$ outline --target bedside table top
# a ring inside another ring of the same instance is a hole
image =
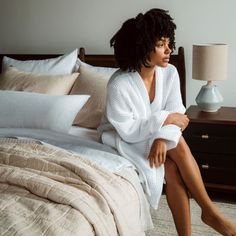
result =
[[[220,124],[236,124],[236,107],[222,107],[216,112],[204,112],[200,110],[198,106],[194,105],[192,105],[187,109],[186,113],[188,116],[191,122],[200,123],[204,122],[205,123],[210,123],[215,124],[213,123]]]

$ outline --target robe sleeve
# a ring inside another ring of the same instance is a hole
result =
[[[107,95],[106,116],[109,121],[116,130],[119,135],[125,142],[134,143],[150,139],[158,130],[160,130],[169,113],[168,111],[162,111],[153,114],[147,118],[135,117],[132,108],[134,105],[127,95],[123,92],[122,92],[114,86],[108,86]]]
[[[167,100],[164,109],[165,110],[171,113],[178,112],[184,114],[186,110],[182,102],[181,92],[180,89],[180,85],[179,76],[177,70],[175,69],[171,83],[171,85],[167,96]],[[182,134],[180,127],[171,124],[169,125],[162,126],[160,130],[159,130],[155,133],[150,144],[152,143],[154,139],[159,138],[161,138],[167,140],[167,148],[168,150],[173,148],[177,146],[179,139]]]

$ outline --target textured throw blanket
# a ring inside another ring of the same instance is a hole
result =
[[[114,236],[119,235],[127,236],[144,235],[140,222],[140,200],[137,193],[131,183],[130,183],[122,177],[111,173],[99,166],[74,154],[62,149],[49,145],[44,145],[32,140],[20,140],[8,138],[0,138],[0,235],[71,235],[88,236],[92,235],[103,236]]]

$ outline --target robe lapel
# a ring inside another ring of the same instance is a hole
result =
[[[146,114],[148,117],[151,113],[150,101],[148,93],[144,83],[141,77],[138,72],[134,72],[132,75],[132,80],[134,88],[140,96],[140,100],[141,98],[145,106]]]
[[[162,110],[160,109],[162,109],[163,95],[163,75],[162,71],[160,67],[157,67],[156,70],[156,78],[155,76],[156,81],[155,94],[155,98],[152,105],[153,105],[153,107],[152,111]]]
[[[139,94],[144,103],[146,108],[147,113],[148,117],[152,112],[157,111],[162,109],[163,95],[163,75],[162,70],[160,67],[156,67],[155,84],[155,96],[154,100],[151,105],[148,93],[144,83],[138,72],[134,72],[132,75],[132,82],[134,87]]]

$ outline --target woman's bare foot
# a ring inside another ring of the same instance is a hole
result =
[[[202,212],[202,214],[201,218],[204,223],[211,227],[215,230],[221,234],[225,236],[236,236],[236,224],[235,224],[231,222],[227,219],[219,212],[210,213],[208,212]]]

